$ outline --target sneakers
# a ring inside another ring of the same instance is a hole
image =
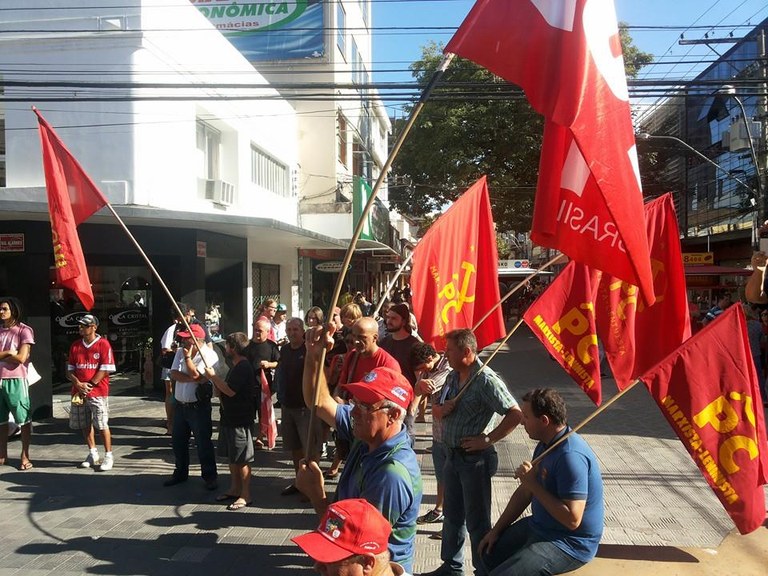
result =
[[[432,509],[424,515],[417,518],[417,524],[421,524],[436,523],[444,521],[444,516],[442,510]]]
[[[110,471],[113,467],[114,461],[113,454],[109,453],[105,455],[104,459],[101,464],[100,469],[102,471]]]
[[[84,461],[80,463],[79,468],[90,468],[94,467],[98,465],[100,460],[98,453],[95,454],[90,452]]]

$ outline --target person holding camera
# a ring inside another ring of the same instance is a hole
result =
[[[202,476],[207,490],[217,489],[217,474],[212,435],[211,403],[212,386],[206,373],[206,367],[214,367],[218,360],[217,353],[204,344],[205,330],[198,324],[190,324],[191,332],[183,330],[176,334],[182,343],[176,352],[170,376],[175,382],[175,392],[176,406],[172,434],[172,444],[175,460],[175,469],[171,477],[164,482],[164,486],[172,486],[186,481],[189,475],[189,438],[194,433]]]

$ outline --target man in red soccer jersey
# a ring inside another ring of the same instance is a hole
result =
[[[109,412],[108,402],[109,386],[109,373],[115,371],[115,367],[112,349],[108,341],[97,334],[98,319],[89,313],[78,320],[81,339],[73,343],[70,349],[67,370],[67,377],[72,383],[72,402],[70,414],[70,429],[81,430],[90,452],[80,465],[81,469],[99,466],[101,471],[111,470],[113,466],[112,441],[108,424]],[[105,450],[104,460],[100,462],[98,450],[96,446],[94,428],[100,430]]]

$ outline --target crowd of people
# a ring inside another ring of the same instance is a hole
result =
[[[354,297],[334,309],[327,320],[321,308],[311,307],[304,318],[287,318],[285,306],[268,298],[254,320],[251,338],[244,332],[229,333],[222,344],[228,370],[223,370],[205,324],[196,320],[194,308],[179,301],[173,322],[161,339],[167,422],[174,458],[174,472],[162,483],[169,488],[191,479],[190,448],[196,448],[203,484],[231,512],[251,505],[251,468],[256,451],[275,446],[268,427],[275,393],[280,408],[282,448],[291,454],[294,472],[282,494],[295,495],[312,504],[319,517],[318,530],[294,539],[323,574],[412,574],[418,524],[442,524],[440,560],[428,575],[463,574],[465,541],[468,533],[474,574],[556,574],[576,568],[594,557],[603,527],[602,488],[598,463],[586,443],[567,428],[565,405],[555,390],[539,389],[526,394],[519,404],[499,374],[479,362],[477,343],[470,329],[449,331],[444,355],[419,338],[414,317],[407,302],[393,302],[382,308],[380,318],[370,317],[371,307],[363,309]],[[70,428],[82,432],[88,451],[80,466],[107,471],[115,466],[109,422],[109,375],[116,369],[109,341],[98,334],[99,318],[87,313],[79,319],[80,337],[71,346],[67,370],[72,392]],[[35,335],[21,320],[20,306],[15,299],[0,299],[0,418],[11,413],[23,427],[21,469],[29,469],[29,405],[26,372]],[[521,484],[494,525],[491,512],[491,479],[499,468],[495,445],[522,423],[529,436],[539,442],[531,462],[523,463],[516,472]],[[413,446],[415,421],[426,422],[431,415],[432,454],[438,490],[434,506],[422,511],[423,478]],[[217,460],[228,465],[229,483],[220,491]],[[214,447],[213,396],[220,397],[218,436]],[[0,436],[0,462],[7,461],[7,437]],[[321,454],[329,458],[334,451],[334,461],[323,471]],[[105,454],[99,455],[95,431],[99,431]],[[533,516],[520,517],[530,505]],[[327,489],[330,481],[338,482],[334,491]]]

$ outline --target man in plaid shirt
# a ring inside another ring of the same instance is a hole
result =
[[[508,435],[522,421],[522,413],[516,401],[501,378],[487,367],[480,370],[481,364],[477,356],[477,342],[471,330],[461,329],[447,333],[446,357],[453,371],[448,375],[443,405],[433,406],[433,416],[442,419],[443,440],[448,448],[448,456],[443,472],[445,488],[444,519],[441,550],[442,565],[429,574],[433,576],[463,575],[463,547],[465,539],[465,524],[470,536],[473,564],[476,575],[486,574],[478,552],[478,545],[491,526],[491,478],[497,470],[498,456],[493,445]],[[497,425],[496,413],[503,417]]]

